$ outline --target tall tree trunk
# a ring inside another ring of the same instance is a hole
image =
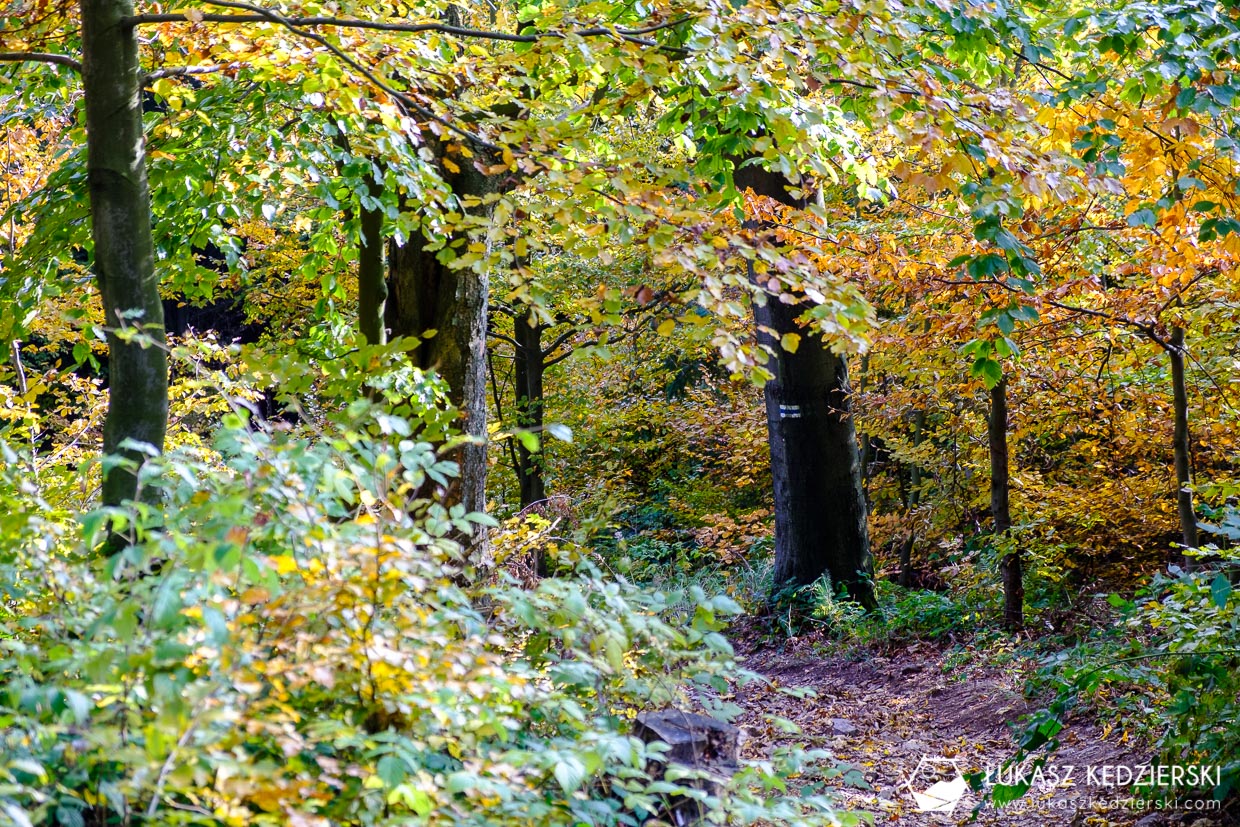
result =
[[[873,443],[871,434],[862,432],[860,436],[860,452],[859,459],[861,472],[863,493],[868,510],[871,504],[869,487],[870,483],[870,471],[873,460]],[[861,355],[858,379],[858,393],[864,396],[869,375],[869,353]]]
[[[991,470],[990,504],[994,535],[998,538],[1004,538],[1011,528],[1008,429],[1007,382],[1005,378],[990,390],[990,415],[988,419],[988,436]],[[1022,564],[1019,549],[1014,546],[1004,556],[1000,564],[1004,595],[1003,626],[1013,631],[1023,628],[1023,606],[1024,594]]]
[[[775,377],[764,386],[775,504],[775,584],[808,585],[828,573],[834,587],[844,587],[849,597],[870,609],[876,605],[857,437],[850,407],[846,359],[830,350],[818,335],[804,335],[794,354],[780,348],[782,334],[804,332],[795,321],[808,308],[804,305],[787,305],[770,296],[764,305],[754,304],[754,316],[760,331],[759,340],[774,350],[767,367]]]
[[[849,596],[868,609],[877,608],[873,587],[873,566],[869,546],[866,503],[857,434],[851,408],[846,358],[832,352],[818,335],[808,335],[796,322],[807,305],[787,305],[770,296],[763,305],[753,304],[759,340],[773,351],[767,367],[774,377],[764,386],[775,505],[775,550],[774,577],[777,588],[789,582],[806,586],[828,573],[834,587],[843,587]],[[804,209],[804,197],[792,197],[785,176],[734,160],[733,183],[740,192],[751,191],[795,208]],[[795,354],[781,348],[781,337],[788,332],[803,336]],[[744,227],[756,231],[762,223],[748,219]],[[752,262],[748,266],[749,281],[757,282]]]
[[[1189,548],[1199,547],[1199,537],[1191,488],[1191,474],[1190,435],[1188,421],[1188,403],[1185,376],[1185,366],[1184,329],[1175,326],[1172,330],[1167,351],[1171,362],[1173,391],[1174,427],[1173,441],[1179,518],[1183,545]]]
[[[543,453],[546,441],[542,428],[544,424],[544,383],[545,364],[541,338],[545,328],[527,306],[514,317],[513,331],[514,335],[515,423],[518,427],[535,430],[541,442],[539,453],[532,452],[519,439],[516,446],[517,474],[519,483],[520,503],[523,508],[546,499],[546,492],[543,471]]]
[[[388,295],[384,257],[384,246],[382,238],[383,213],[381,204],[376,204],[373,209],[362,206],[360,212],[358,280],[358,327],[368,344],[383,344],[387,342],[385,315],[385,307]],[[377,201],[382,195],[382,183],[372,177],[368,181],[369,196]]]
[[[901,546],[899,563],[900,567],[898,582],[900,586],[907,588],[911,585],[912,577],[911,559],[916,540],[916,533],[911,523],[907,535]],[[913,461],[910,465],[910,486],[907,501],[907,510],[912,513],[920,503],[922,475],[920,466]],[[912,429],[912,444],[914,449],[918,448],[922,441],[926,416],[924,410],[919,409],[914,413]]]
[[[168,413],[168,372],[163,313],[154,265],[150,201],[145,164],[137,38],[134,28],[121,22],[133,14],[133,0],[81,0],[84,99],[86,112],[87,156],[95,271],[109,332],[109,404],[104,426],[104,453],[140,462],[144,454],[121,445],[128,439],[163,451]],[[116,505],[137,495],[137,476],[129,469],[117,467],[105,470],[101,497],[105,505]],[[151,343],[124,342],[115,332],[117,328],[138,325]]]
[[[486,335],[489,286],[486,274],[470,268],[456,269],[439,261],[431,239],[415,230],[402,246],[394,241],[389,245],[389,271],[386,322],[392,336],[421,336],[429,330],[437,331],[431,338],[425,338],[412,355],[422,369],[432,370],[448,384],[450,401],[459,412],[461,433],[473,438],[450,457],[460,465],[460,473],[448,501],[464,505],[467,512],[484,512],[487,469]],[[460,158],[460,173],[440,173],[459,199],[494,192],[496,182],[475,170],[472,164]],[[486,532],[477,530],[474,543],[485,554]],[[457,242],[467,243],[463,233],[448,242]]]

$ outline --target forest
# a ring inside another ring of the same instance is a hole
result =
[[[1217,0],[0,0],[0,825],[19,827],[482,825],[1140,825],[1240,826],[1240,118],[1240,3]]]

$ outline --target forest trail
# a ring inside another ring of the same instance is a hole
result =
[[[1001,765],[1016,749],[1009,725],[1035,709],[1021,694],[1021,670],[974,664],[957,666],[939,650],[927,645],[905,647],[893,656],[876,656],[861,660],[821,654],[821,644],[817,647],[793,641],[783,648],[737,645],[746,667],[770,679],[769,686],[756,682],[737,691],[735,700],[745,711],[741,718],[743,756],[759,759],[775,745],[802,743],[809,749],[828,749],[840,764],[857,770],[833,781],[834,795],[846,809],[872,812],[876,825],[944,825],[969,823],[978,795],[967,790],[950,814],[920,812],[908,784],[910,776],[918,771],[920,792],[939,779],[950,783],[958,768],[966,772]],[[1086,767],[1138,766],[1149,762],[1149,751],[1106,737],[1099,723],[1076,723],[1065,731],[1052,765],[1073,768],[1074,784],[1044,785],[1000,811],[987,804],[973,824],[999,827],[1114,825],[1118,827],[1193,824],[1197,827],[1224,827],[1238,823],[1235,813],[1170,814],[1113,806],[1116,798],[1128,798],[1126,788],[1107,789],[1087,784]],[[795,721],[802,734],[787,734],[763,718],[773,714]],[[817,697],[801,699],[783,691],[797,687],[811,688]],[[845,782],[864,779],[864,786]]]

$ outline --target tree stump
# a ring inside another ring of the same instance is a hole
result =
[[[666,754],[667,765],[674,764],[706,772],[706,777],[680,781],[684,786],[702,790],[709,795],[716,795],[736,771],[738,764],[739,729],[708,716],[671,709],[641,713],[637,717],[633,734],[645,743],[664,742],[671,748]],[[653,815],[678,827],[688,827],[699,822],[706,814],[702,803],[687,796],[667,796],[663,811]],[[664,777],[666,766],[651,769],[652,774],[658,781]]]

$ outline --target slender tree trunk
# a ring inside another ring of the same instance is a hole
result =
[[[543,453],[546,447],[545,435],[542,431],[544,423],[544,381],[545,365],[541,338],[545,328],[527,306],[515,316],[513,328],[516,345],[514,357],[515,398],[515,424],[521,428],[533,429],[540,437],[540,449],[537,453],[530,451],[519,439],[516,446],[517,472],[519,482],[520,500],[522,508],[547,499],[543,471]]]
[[[991,467],[991,482],[990,503],[994,535],[1002,539],[1012,527],[1009,495],[1010,487],[1009,468],[1007,382],[1005,378],[990,390],[990,414],[988,422],[988,437]],[[1013,631],[1023,628],[1023,606],[1024,594],[1022,564],[1018,547],[1014,547],[1004,555],[1000,565],[1004,594],[1003,626]]]
[[[377,204],[372,208],[361,207],[360,214],[358,280],[358,327],[368,344],[383,344],[387,342],[385,315],[385,307],[388,295],[384,257],[384,246],[382,237],[383,213],[381,205]],[[382,195],[382,182],[372,179],[368,182],[369,196],[377,201]]]
[[[134,12],[132,0],[81,0],[84,99],[86,112],[87,156],[95,271],[109,332],[109,404],[104,426],[104,453],[140,462],[144,454],[122,445],[129,440],[163,451],[168,412],[168,370],[162,305],[154,265],[150,201],[145,161],[136,30],[121,23]],[[137,477],[129,468],[109,468],[104,474],[102,497],[104,505],[116,505],[137,495]],[[124,341],[114,333],[117,328],[139,326],[149,342]]]
[[[907,589],[911,584],[912,578],[911,559],[916,540],[916,532],[911,524],[908,533],[901,547],[899,564],[900,568],[898,584]],[[920,501],[922,476],[920,466],[914,461],[910,466],[910,488],[907,501],[907,508],[910,513],[918,506]],[[912,444],[915,450],[922,442],[925,420],[925,410],[919,410],[914,413],[912,436]]]
[[[873,446],[870,434],[862,432],[860,436],[860,453],[859,458],[862,480],[863,492],[868,509],[871,504],[869,487],[870,483],[870,468],[873,458]],[[860,360],[858,380],[858,393],[864,397],[869,373],[869,352],[861,356]]]
[[[764,305],[753,305],[760,340],[775,351],[767,366],[775,377],[766,383],[765,394],[775,506],[775,549],[774,580],[778,587],[790,583],[806,586],[828,573],[834,587],[842,587],[850,597],[870,609],[876,605],[857,437],[850,406],[846,359],[832,352],[817,335],[804,335],[795,354],[780,348],[780,337],[786,333],[805,333],[795,322],[807,308],[803,305],[786,305],[771,297]]]
[[[1173,390],[1174,428],[1173,441],[1179,517],[1183,545],[1189,548],[1199,547],[1199,537],[1191,488],[1191,474],[1190,435],[1188,421],[1188,403],[1185,376],[1185,366],[1184,329],[1175,326],[1172,330],[1167,350],[1171,363]]]
[[[434,329],[435,335],[424,339],[412,355],[421,368],[433,371],[448,384],[450,401],[459,412],[461,433],[474,438],[456,451],[453,457],[460,467],[460,475],[449,495],[449,502],[464,504],[467,512],[484,512],[487,469],[486,336],[489,285],[487,275],[470,268],[455,268],[441,262],[431,240],[420,232],[413,232],[402,246],[392,242],[389,247],[388,299],[386,309],[387,326],[393,336],[420,336]],[[458,174],[441,173],[458,199],[494,191],[496,182],[478,172],[462,158]],[[485,555],[486,532],[477,530],[474,545]],[[448,241],[465,241],[463,234]],[[452,249],[464,250],[463,244]]]

